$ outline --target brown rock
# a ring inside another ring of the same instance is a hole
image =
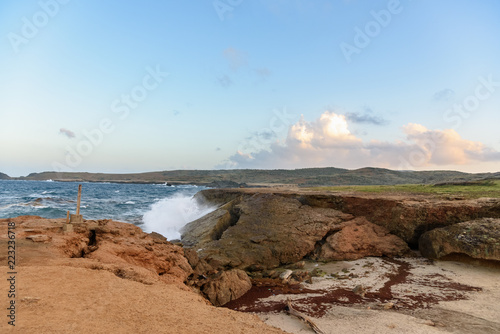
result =
[[[184,248],[184,255],[188,261],[193,270],[193,274],[200,276],[207,276],[211,274],[214,269],[204,260],[199,258],[198,254],[197,253],[194,249],[188,248]]]
[[[288,269],[303,269],[305,266],[305,261],[299,261],[299,262],[289,265],[284,268]]]
[[[419,250],[423,256],[433,259],[438,259],[449,254],[463,254],[477,259],[494,260],[500,261],[500,219],[485,218],[461,223],[450,226],[435,229],[422,235],[419,241]]]
[[[50,242],[52,239],[52,237],[47,235],[39,234],[35,234],[37,235],[32,235],[26,236],[26,239],[31,240],[34,242]]]
[[[395,304],[391,302],[390,302],[383,304],[383,308],[386,309],[390,309],[394,308]]]
[[[352,218],[352,216],[333,209],[323,208],[313,208],[303,204],[297,199],[269,194],[256,194],[239,202],[234,200],[216,211],[202,218],[187,225],[182,241],[187,242],[196,249],[200,249],[198,254],[214,267],[227,267],[246,269],[254,265],[258,265],[263,269],[271,269],[283,264],[295,263],[301,260],[315,249],[316,243],[331,231],[339,228],[341,223]]]
[[[326,242],[321,248],[317,258],[319,260],[354,260],[369,256],[388,256],[390,257],[403,255],[409,251],[408,245],[400,238],[391,234],[383,227],[374,224],[362,217],[341,224],[341,230],[333,234],[326,238]]]
[[[237,213],[235,211],[235,205],[238,201],[232,201],[228,203],[202,217],[195,221],[188,224],[183,228],[181,240],[184,246],[191,247],[197,246],[198,249],[202,245],[211,241],[220,239],[225,230],[235,223],[234,219]]]
[[[202,287],[202,291],[215,306],[221,306],[240,297],[250,290],[252,286],[251,280],[245,272],[237,269],[234,269],[229,271],[221,272],[214,278]]]
[[[319,191],[291,191],[272,189],[208,189],[197,194],[197,198],[203,198],[205,202],[224,203],[237,199],[246,199],[258,193],[271,193],[276,196],[298,199],[301,204],[309,206],[316,209],[321,208],[333,209],[357,216],[363,216],[372,223],[385,227],[389,232],[401,238],[411,246],[417,247],[419,238],[423,233],[438,227],[442,227],[483,217],[500,218],[500,198],[463,199],[454,197],[446,199],[430,195],[402,194],[373,194],[329,192]]]
[[[27,251],[31,252],[28,258],[33,259],[44,256],[49,259],[68,259],[68,265],[83,267],[91,267],[96,269],[109,271],[120,277],[150,284],[158,281],[182,284],[193,271],[184,255],[183,249],[168,242],[156,243],[154,239],[135,225],[107,220],[100,220],[96,221],[88,220],[74,226],[74,231],[63,233],[64,219],[45,219],[33,216],[24,216],[8,220],[16,223],[16,229],[19,244],[23,241],[29,243],[20,245]],[[44,245],[41,249],[37,244]]]
[[[149,277],[148,281],[158,279],[167,282],[177,281],[184,282],[192,272],[192,269],[184,255],[183,249],[170,243],[159,243],[155,242],[159,238],[154,238],[144,232],[138,227],[134,225],[121,223],[112,221],[98,221],[99,226],[92,230],[87,231],[88,246],[83,249],[83,257],[98,260],[102,263],[111,263],[123,266],[125,270],[129,270],[130,265],[138,273],[140,277],[145,275]],[[97,249],[90,246],[98,246]],[[127,275],[133,278],[134,275]]]
[[[151,232],[149,235],[153,238],[156,243],[163,243],[167,242],[167,238],[160,234],[156,232]]]
[[[356,287],[352,289],[352,292],[356,294],[362,296],[360,297],[364,297],[366,293],[366,289],[361,285],[357,285]]]
[[[8,237],[7,232],[10,222],[16,223],[16,254],[22,261],[22,294],[18,300],[22,316],[15,324],[18,333],[88,333],[93,332],[112,333],[116,332],[131,333],[238,333],[243,330],[250,334],[273,333],[284,333],[279,330],[265,325],[256,316],[213,306],[181,282],[192,271],[180,248],[168,242],[159,243],[133,225],[109,221],[87,221],[75,227],[74,233],[63,233],[62,228],[66,219],[45,219],[38,217],[25,216],[9,219],[0,219],[0,248],[7,249]],[[52,238],[50,243],[34,242],[25,236],[40,234]],[[5,322],[0,327],[12,327]],[[160,268],[170,269],[159,273]],[[54,318],[52,310],[58,310]],[[233,287],[232,294],[238,292]],[[75,314],[83,315],[75,318]],[[150,258],[151,254],[157,257]]]

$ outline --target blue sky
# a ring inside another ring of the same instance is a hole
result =
[[[500,118],[500,5],[499,1],[445,0],[440,1],[276,0],[139,1],[56,0],[26,1],[3,1],[0,5],[0,171],[15,176],[50,170],[102,172],[137,172],[174,169],[335,167],[358,168],[369,166],[415,170],[452,169],[473,172],[500,171],[500,137],[497,130]]]

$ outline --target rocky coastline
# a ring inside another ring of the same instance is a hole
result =
[[[282,324],[285,301],[279,299],[279,295],[296,296],[301,311],[322,321],[331,308],[317,308],[328,299],[330,307],[351,306],[387,310],[399,309],[408,317],[410,310],[426,308],[443,301],[468,300],[469,294],[491,288],[458,283],[440,272],[427,273],[419,282],[424,292],[440,284],[452,289],[453,293],[422,292],[416,298],[396,294],[397,289],[408,282],[409,277],[419,275],[411,270],[437,261],[451,257],[465,261],[480,261],[480,267],[500,265],[500,199],[486,198],[472,199],[435,197],[419,195],[334,193],[304,190],[235,188],[205,190],[195,195],[198,201],[218,206],[216,210],[184,227],[181,242],[172,243],[157,233],[147,234],[134,225],[107,220],[85,221],[66,230],[64,219],[45,219],[29,215],[0,221],[0,245],[6,249],[8,224],[15,224],[20,273],[26,273],[18,301],[21,332],[28,333],[55,327],[63,331],[69,328],[63,318],[70,315],[66,312],[57,324],[42,311],[46,307],[63,302],[56,292],[54,301],[42,293],[37,294],[38,275],[54,275],[58,268],[67,274],[103,280],[110,289],[123,280],[133,282],[139,295],[148,289],[173,290],[184,300],[191,300],[196,311],[203,319],[194,330],[182,308],[173,311],[178,317],[178,333],[212,332],[229,333],[238,328],[248,328],[247,333],[280,333],[279,329],[266,325],[262,321],[290,332],[300,331]],[[143,325],[109,313],[108,326],[121,326],[127,331],[143,331]],[[159,332],[170,332],[161,328],[167,319],[149,318],[151,314],[157,314],[145,300],[143,315],[148,319],[148,326]],[[70,278],[63,283],[54,289],[77,289]],[[484,326],[500,331],[500,323],[488,320]],[[167,309],[176,308],[168,298],[160,302]],[[96,296],[96,305],[87,308],[100,307],[108,302]],[[251,314],[231,311],[227,308],[245,312],[260,312],[261,321]],[[315,300],[297,297],[317,295]],[[262,302],[261,298],[271,298],[275,301]],[[381,277],[387,277],[386,283],[380,285]],[[443,319],[444,330],[449,326]],[[274,294],[263,293],[262,288]],[[419,304],[414,300],[426,300]]]

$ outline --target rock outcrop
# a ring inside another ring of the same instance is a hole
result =
[[[235,198],[212,213],[187,225],[182,236],[183,244],[197,250],[198,255],[214,268],[236,268],[250,270],[272,269],[281,265],[294,263],[306,257],[313,257],[329,260],[353,259],[368,256],[392,256],[401,255],[410,250],[407,244],[397,236],[391,235],[385,228],[372,224],[364,218],[353,219],[352,215],[330,208],[305,206],[299,199],[268,193],[256,193],[249,197]]]
[[[420,251],[423,256],[434,259],[438,259],[450,254],[464,254],[476,259],[493,260],[500,261],[500,219],[492,219],[485,218],[461,223],[450,226],[436,229],[426,232],[420,237],[419,244]]]
[[[189,286],[196,289],[215,305],[222,305],[241,296],[251,288],[251,281],[245,272],[234,270],[226,272],[223,267],[215,269],[197,255],[196,251],[180,247],[171,243],[164,237],[157,233],[145,233],[135,225],[108,220],[87,220],[80,224],[71,224],[73,232],[64,232],[64,219],[46,219],[35,216],[21,216],[8,221],[16,223],[16,231],[17,243],[32,261],[38,258],[54,259],[59,264],[108,271],[121,278],[149,285],[159,283],[175,284],[185,290]],[[7,222],[4,218],[1,222]]]
[[[248,276],[244,271],[237,269],[226,271],[221,271],[213,278],[204,285],[201,290],[206,297],[216,306],[220,306],[225,304],[240,297],[252,288],[252,282]]]
[[[149,235],[135,225],[108,220],[87,220],[80,224],[72,224],[73,232],[63,232],[64,219],[46,219],[34,216],[21,216],[8,220],[16,223],[18,245],[27,251],[32,250],[31,258],[44,256],[50,259],[56,259],[60,262],[67,258],[66,263],[72,266],[91,268],[97,270],[107,270],[124,279],[128,279],[146,284],[152,284],[156,282],[183,284],[193,271],[184,255],[182,247],[175,245],[156,235]]]
[[[186,284],[199,292],[203,295],[213,304],[217,306],[221,306],[242,296],[251,289],[252,284],[250,279],[246,272],[235,269],[227,271],[221,268],[215,269],[204,259],[200,259],[195,249],[185,248],[184,251],[185,256],[193,269],[193,273],[188,278]]]
[[[374,224],[370,222],[363,217],[359,217],[342,224],[338,227],[339,231],[327,237],[315,257],[319,260],[327,261],[332,260],[354,260],[369,256],[385,256],[392,257],[406,255],[410,250],[407,244],[400,238],[391,234],[383,227]]]
[[[422,234],[433,229],[480,218],[500,218],[500,198],[492,198],[466,199],[456,197],[440,198],[427,195],[385,195],[353,193],[333,193],[314,191],[291,191],[271,189],[210,189],[200,192],[197,196],[198,200],[220,205],[235,200],[241,200],[252,196],[257,193],[263,194],[269,193],[286,198],[296,199],[302,204],[315,209],[319,208],[334,209],[358,217],[364,217],[372,223],[384,227],[391,233],[401,238],[413,248],[417,248],[419,239]]]
[[[15,280],[15,309],[17,313],[15,327],[4,321],[0,324],[0,332],[31,333],[218,333],[229,334],[243,332],[251,334],[274,333],[285,333],[262,323],[256,316],[213,306],[182,282],[185,278],[194,274],[184,255],[181,247],[171,244],[158,234],[146,234],[134,225],[109,221],[86,221],[81,224],[72,224],[74,231],[68,228],[63,229],[65,219],[48,219],[32,216],[24,216],[11,219],[0,219],[0,249],[5,249],[13,243],[8,230],[15,232],[16,269]],[[237,272],[221,273],[220,279],[214,282],[214,289],[209,291],[220,301],[232,298],[248,285],[248,280]],[[2,279],[0,285],[1,291],[9,291],[10,281]],[[7,250],[0,255],[0,261],[7,266]]]

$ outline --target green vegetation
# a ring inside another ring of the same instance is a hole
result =
[[[445,197],[452,197],[474,198],[485,197],[500,198],[500,180],[484,180],[478,181],[438,184],[434,185],[416,184],[392,185],[355,186],[345,186],[319,187],[309,188],[312,190],[339,192],[362,192],[371,193],[418,194],[435,195]]]
[[[454,171],[400,171],[378,168],[365,168],[350,170],[330,167],[328,168],[311,168],[288,170],[283,169],[269,170],[247,169],[223,170],[183,170],[165,171],[131,174],[73,173],[60,173],[52,172],[34,173],[18,179],[29,180],[79,181],[102,182],[163,183],[176,184],[185,183],[190,184],[209,185],[213,182],[229,181],[239,183],[245,183],[249,185],[275,185],[279,184],[296,185],[300,187],[348,186],[347,190],[351,190],[352,185],[366,186],[389,185],[406,185],[401,187],[420,187],[407,185],[426,184],[428,185],[446,182],[454,184],[467,184],[473,181],[479,181],[487,179],[500,179],[500,172],[473,174]],[[358,191],[374,191],[385,192],[388,188],[362,187]],[[445,192],[447,186],[443,183],[439,191]],[[436,191],[423,188],[424,193]],[[410,192],[414,192],[420,189],[406,189]],[[395,187],[395,191],[400,191],[400,187]]]

